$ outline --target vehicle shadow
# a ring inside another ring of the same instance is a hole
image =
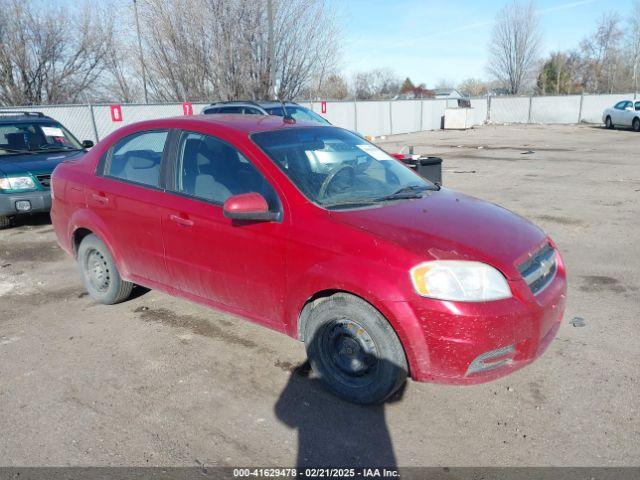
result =
[[[35,214],[19,215],[13,218],[12,224],[12,228],[27,226],[40,226],[51,225],[51,219],[49,213],[33,213]]]
[[[368,406],[357,405],[341,400],[327,391],[318,378],[314,378],[308,361],[294,368],[285,388],[281,394],[275,406],[276,417],[290,427],[298,430],[297,468],[320,467],[377,467],[396,468],[396,460],[391,438],[386,424],[385,413],[385,404]],[[405,384],[386,403],[401,401],[404,392]]]

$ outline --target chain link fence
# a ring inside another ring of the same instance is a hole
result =
[[[457,107],[457,99],[420,99],[410,100],[299,102],[328,119],[332,124],[374,137],[428,130],[437,130],[442,128],[445,109]],[[573,124],[578,123],[601,123],[602,111],[622,100],[636,98],[633,93],[621,94],[579,95],[532,97],[479,97],[470,99],[473,113],[473,124],[496,123]],[[121,121],[112,121],[110,104],[33,106],[27,107],[4,107],[2,111],[38,111],[57,120],[65,126],[80,140],[90,139],[96,142],[120,127],[138,121],[184,115],[182,102],[159,104],[124,104],[120,106],[122,115]],[[193,113],[199,113],[208,103],[193,103]]]

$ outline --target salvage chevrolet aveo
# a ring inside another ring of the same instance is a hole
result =
[[[270,116],[219,115],[157,120],[128,125],[109,135],[82,158],[62,164],[54,170],[52,219],[60,246],[77,259],[89,295],[107,305],[126,300],[136,283],[238,315],[304,341],[313,370],[333,393],[361,404],[382,402],[400,387],[409,374],[414,380],[454,384],[473,384],[503,376],[529,363],[541,355],[557,332],[565,305],[566,281],[564,264],[552,240],[530,222],[498,206],[431,184],[372,144],[344,129]]]

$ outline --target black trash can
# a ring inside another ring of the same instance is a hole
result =
[[[438,157],[420,157],[416,163],[416,170],[419,175],[432,182],[442,185],[442,159]]]
[[[407,156],[401,160],[411,168],[415,170],[419,175],[433,183],[437,183],[442,185],[442,159],[438,157],[433,157],[429,156],[416,159]]]

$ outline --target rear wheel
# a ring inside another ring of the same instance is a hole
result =
[[[0,229],[5,229],[10,227],[13,223],[13,218],[8,216],[0,216]]]
[[[636,132],[640,132],[640,118],[636,117],[637,118],[634,118],[632,125],[634,131]]]
[[[607,129],[611,129],[615,126],[613,124],[610,116],[607,116],[605,121],[605,125]]]
[[[404,382],[407,376],[407,363],[403,348],[395,332],[383,315],[362,299],[348,294],[339,293],[325,299],[315,306],[309,315],[304,328],[304,336],[307,353],[312,367],[329,390],[343,399],[360,404],[374,404],[381,403],[395,392]]]
[[[85,286],[90,296],[97,301],[106,304],[115,304],[126,300],[130,295],[133,287],[132,283],[123,280],[120,276],[112,256],[104,243],[96,236],[92,234],[86,236],[82,241],[79,247],[77,259],[80,270],[82,274]]]

